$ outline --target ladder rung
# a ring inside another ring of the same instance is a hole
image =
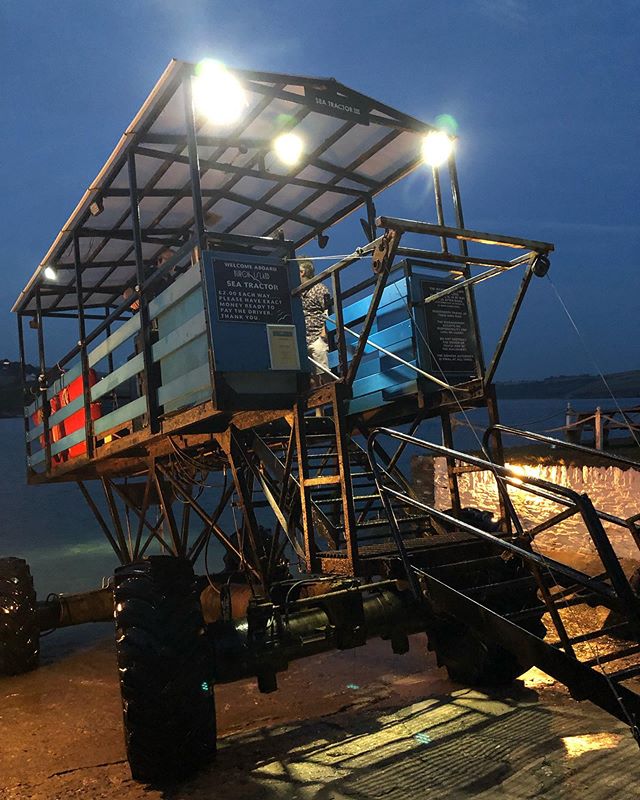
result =
[[[303,483],[305,487],[324,486],[340,484],[340,475],[327,475],[323,476],[318,476],[304,479]]]
[[[372,520],[368,520],[358,524],[356,528],[369,528],[385,526],[390,526],[387,517]],[[423,516],[401,517],[397,519],[399,526],[405,526],[409,523],[413,524],[422,522],[430,518],[427,514]],[[343,526],[338,526],[338,530],[343,530]]]
[[[535,583],[535,579],[530,575],[525,576],[504,581],[499,581],[489,584],[463,589],[467,594],[472,595],[481,593],[490,595],[501,594],[504,589],[515,590],[526,588],[531,588]]]
[[[617,681],[623,681],[634,677],[640,673],[640,664],[630,667],[626,668],[614,673],[608,673],[608,678]]]
[[[622,650],[604,654],[598,657],[594,657],[583,662],[582,663],[586,666],[596,666],[601,663],[605,663],[617,660],[640,653],[640,645],[637,644],[633,646]]]
[[[627,626],[629,623],[624,622],[609,626],[574,637],[570,639],[570,644],[577,644],[599,638],[607,635],[611,632],[616,631]]]
[[[317,504],[327,504],[338,503],[342,502],[342,496],[334,496],[332,497],[313,498]],[[373,494],[369,495],[354,495],[353,498],[354,502],[380,499],[378,494]]]
[[[508,620],[514,622],[536,615],[536,616],[543,613],[548,612],[548,608],[544,604],[540,604],[519,610],[515,612],[507,612],[502,615]]]
[[[471,568],[475,571],[479,571],[488,567],[495,566],[503,566],[506,562],[498,555],[492,555],[471,559],[464,559],[435,565],[428,570],[433,571],[435,576],[438,577],[440,573],[444,571],[452,573],[456,571],[464,570]]]

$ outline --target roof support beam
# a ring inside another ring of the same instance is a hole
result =
[[[205,248],[205,227],[201,188],[201,176],[198,152],[196,120],[192,94],[192,84],[191,75],[185,74],[183,82],[184,111],[187,139],[188,161],[193,209],[194,231],[199,251]]]
[[[317,158],[336,142],[340,138],[354,127],[355,123],[348,121],[342,125],[318,147],[311,153],[306,161],[309,163],[310,159]],[[292,176],[284,176],[260,198],[261,202],[269,201],[282,188],[286,185]],[[251,212],[247,212],[231,225],[227,226],[224,233],[228,233],[238,226],[248,217]],[[323,188],[312,194],[311,201],[320,196],[324,190]],[[262,235],[268,235],[280,226],[276,225],[271,227],[268,231],[264,231]],[[302,171],[303,167],[298,167],[292,175],[296,176]],[[309,203],[306,202],[299,205],[293,212],[297,212],[301,207]]]
[[[288,176],[259,169],[254,165],[250,167],[218,162],[212,159],[199,158],[201,170],[212,170],[239,176],[256,178],[271,182],[279,182],[286,177],[286,184],[319,190],[326,186],[322,182]],[[136,153],[143,156],[185,164],[189,163],[188,157],[179,153],[170,153],[143,147],[136,147]],[[179,189],[143,189],[140,193],[140,197],[181,197],[190,195],[189,189],[183,187]],[[339,194],[361,196],[363,190],[347,187],[334,186],[331,190]],[[128,190],[121,188],[112,188],[102,193],[104,197],[113,196],[128,196]],[[214,197],[220,194],[221,189],[202,189],[202,195],[206,197]],[[334,173],[338,168],[332,166],[331,169]],[[369,179],[361,178],[361,182]],[[199,136],[198,143],[202,145]]]

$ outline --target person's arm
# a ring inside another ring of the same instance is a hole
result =
[[[131,287],[127,287],[123,292],[122,297],[125,301],[135,292]],[[132,302],[130,307],[133,312],[139,311],[139,299],[137,299]]]
[[[330,312],[332,308],[332,299],[331,295],[329,291],[323,284],[319,284],[324,290],[322,299],[323,311],[324,318],[328,317]],[[326,322],[323,324],[323,328],[320,336],[326,343],[328,340],[328,334]]]

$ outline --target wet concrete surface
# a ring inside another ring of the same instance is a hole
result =
[[[279,692],[261,696],[252,680],[216,688],[220,740],[217,764],[181,785],[149,790],[131,780],[124,754],[120,701],[110,624],[57,632],[43,641],[43,667],[31,674],[0,680],[0,799],[68,800],[72,798],[169,800],[222,798],[230,800],[290,798],[332,800],[437,798],[447,800],[510,798],[606,800],[639,797],[640,754],[626,727],[589,703],[575,703],[565,690],[540,673],[531,671],[508,692],[492,696],[451,683],[425,647],[425,637],[413,636],[410,654],[394,657],[387,642],[374,642],[358,650],[327,654],[294,664],[279,677]]]

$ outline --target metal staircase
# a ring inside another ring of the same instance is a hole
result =
[[[395,534],[397,555],[418,602],[424,606],[430,644],[454,678],[468,683],[491,682],[491,675],[519,674],[533,664],[564,683],[576,699],[589,699],[629,724],[637,739],[640,712],[640,658],[640,575],[626,577],[602,524],[602,519],[626,527],[633,541],[637,540],[627,521],[595,509],[588,496],[538,478],[515,476],[508,468],[388,429],[377,429],[369,439],[368,450],[375,479]],[[441,511],[401,493],[396,489],[374,444],[381,437],[406,443],[435,455],[492,472],[511,519],[513,533],[490,529],[451,510]],[[597,575],[589,575],[535,551],[535,534],[560,522],[570,514],[580,515],[600,561]],[[456,533],[446,534],[442,543],[419,552],[405,547],[394,519],[392,500],[400,500],[429,515],[434,522],[456,528]],[[556,501],[562,510],[527,532],[508,494],[509,486]],[[458,538],[457,546],[445,537]]]
[[[245,434],[246,447],[254,456],[253,472],[258,479],[253,491],[263,496],[254,496],[253,507],[270,505],[278,520],[278,535],[285,534],[298,556],[312,572],[361,576],[379,574],[379,569],[372,556],[395,551],[394,539],[365,449],[356,436],[347,432],[341,415],[316,416],[298,406],[285,425],[276,423],[259,431],[253,430]],[[418,512],[402,501],[394,504],[402,538],[422,542],[429,533],[429,514]],[[398,468],[392,470],[398,488],[413,495],[412,489]]]

